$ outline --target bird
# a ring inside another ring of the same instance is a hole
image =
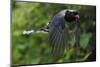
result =
[[[48,34],[48,38],[49,44],[51,48],[51,55],[54,57],[58,57],[56,56],[61,57],[64,55],[64,50],[67,49],[68,43],[68,23],[73,23],[71,22],[75,21],[75,29],[76,27],[75,31],[75,35],[76,37],[75,38],[76,42],[76,46],[79,47],[80,47],[80,43],[79,45],[80,39],[80,19],[79,21],[80,18],[78,12],[75,10],[67,9],[63,9],[65,10],[62,10],[54,16],[47,27],[48,30],[49,28]]]
[[[51,51],[50,55],[54,57],[62,57],[64,54],[64,50],[67,49],[68,41],[68,23],[75,23],[75,34],[76,46],[79,47],[80,45],[79,41],[80,43],[80,18],[79,14],[77,10],[68,9],[64,9],[59,12],[54,16],[53,17],[49,23],[47,23],[47,25],[39,30],[40,31],[48,32],[48,39],[49,45],[51,49]]]

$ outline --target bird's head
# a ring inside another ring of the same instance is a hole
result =
[[[65,15],[65,20],[69,22],[75,21],[80,19],[80,18],[77,11],[75,10],[66,10]]]

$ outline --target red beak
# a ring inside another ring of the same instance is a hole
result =
[[[78,15],[76,15],[74,16],[76,20],[79,20],[80,18],[80,16]]]

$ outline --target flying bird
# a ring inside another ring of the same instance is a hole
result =
[[[75,33],[76,39],[75,37],[76,42],[76,46],[79,47],[80,45],[79,46],[80,38],[80,24],[79,20],[80,18],[77,11],[75,10],[66,9],[59,12],[59,13],[54,16],[47,27],[47,29],[49,29],[48,33],[49,31],[49,44],[51,47],[51,55],[56,56],[54,57],[59,56],[57,57],[63,56],[64,52],[64,51],[67,47],[68,43],[67,45],[68,37],[68,23],[73,23],[71,22],[75,21],[75,26],[76,30],[75,28]],[[43,30],[46,31],[46,29]]]
[[[76,42],[76,46],[77,46],[81,45],[79,44],[80,40],[80,20],[79,22],[80,18],[77,11],[75,10],[67,9],[63,9],[65,10],[62,10],[54,16],[51,20],[48,25],[43,28],[40,29],[40,31],[48,32],[48,37],[49,35],[48,39],[51,50],[51,55],[56,57],[56,56],[60,57],[63,56],[64,52],[64,51],[67,47],[68,43],[67,44],[68,38],[68,23],[75,23],[75,29],[76,27],[75,31],[75,35],[76,37],[75,38]],[[32,31],[28,32],[28,35],[30,32]]]

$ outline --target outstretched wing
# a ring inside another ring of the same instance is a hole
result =
[[[51,47],[52,51],[51,50],[51,55],[61,57],[59,56],[63,56],[65,48],[66,48],[67,42],[67,31],[68,31],[65,25],[65,20],[63,16],[57,17],[59,16],[55,16],[53,19],[53,20],[50,25],[49,36],[49,43]]]

